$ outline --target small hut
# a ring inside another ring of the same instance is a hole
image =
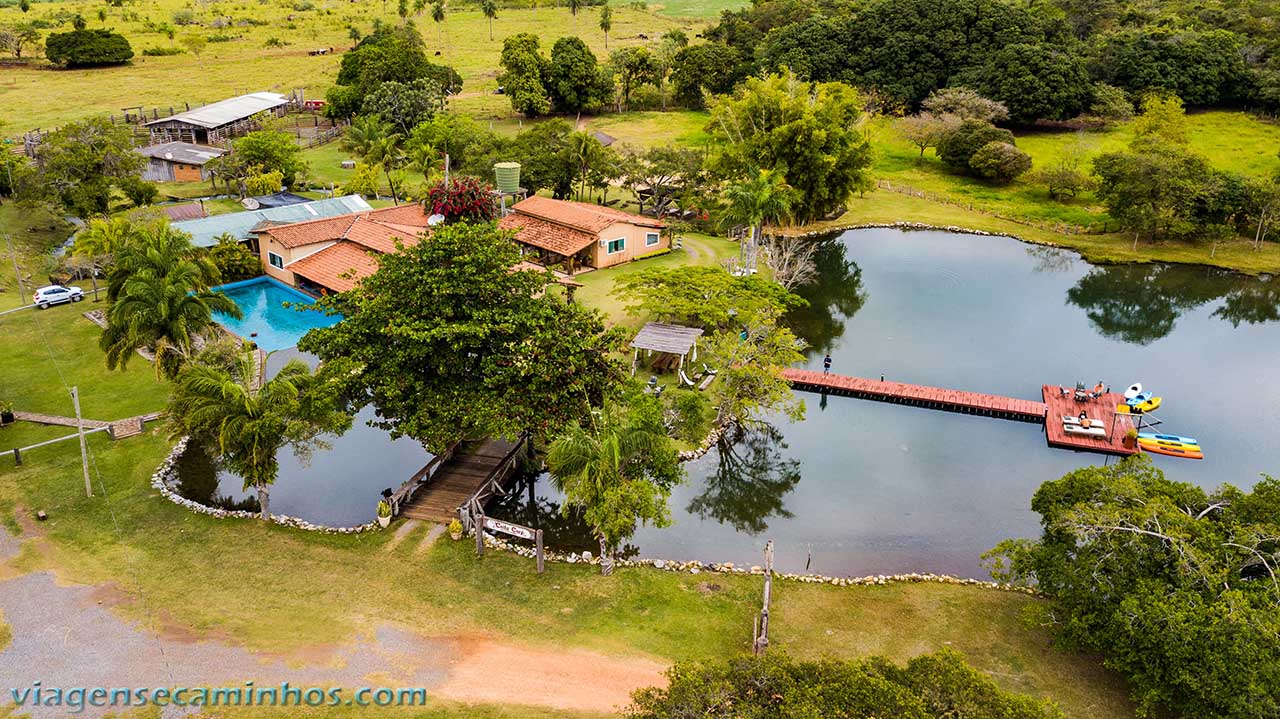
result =
[[[705,332],[701,329],[656,322],[651,322],[642,327],[630,344],[634,351],[631,373],[635,373],[641,349],[645,351],[648,358],[654,351],[661,354],[652,364],[656,369],[683,370],[686,360],[693,361],[697,359],[697,340]]]

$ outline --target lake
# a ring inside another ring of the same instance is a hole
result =
[[[791,324],[809,344],[807,367],[820,369],[824,352],[832,353],[833,372],[1040,400],[1040,385],[1106,382],[1119,391],[1137,380],[1163,398],[1160,432],[1198,437],[1207,457],[1202,461],[1153,457],[1169,478],[1210,487],[1226,482],[1247,488],[1263,473],[1280,473],[1280,374],[1275,370],[1280,351],[1280,283],[1202,267],[1152,264],[1091,267],[1074,253],[1024,244],[1010,238],[870,228],[819,240],[818,279],[797,291],[812,305],[791,315]],[[672,493],[672,527],[639,529],[629,550],[642,556],[758,564],[765,541],[773,539],[779,569],[841,575],[930,571],[985,578],[978,556],[1003,538],[1038,536],[1039,524],[1028,503],[1038,486],[1077,467],[1114,460],[1101,455],[1049,449],[1039,425],[806,393],[806,419],[751,427],[688,467],[689,480]],[[540,479],[498,504],[491,513],[546,526],[549,547],[592,548],[580,523],[558,517],[556,493]]]

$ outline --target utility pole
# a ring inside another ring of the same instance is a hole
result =
[[[86,496],[93,497],[92,488],[90,478],[86,442],[84,433],[84,429],[77,387],[74,385],[71,389],[71,394],[74,406],[78,430],[80,449],[82,457],[82,468],[84,477]]]
[[[11,235],[6,232],[5,237],[13,265],[20,295],[24,299],[26,296],[26,291],[24,287],[19,267],[13,247]]]

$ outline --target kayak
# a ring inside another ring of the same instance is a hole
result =
[[[1133,399],[1142,393],[1142,383],[1133,383],[1123,394],[1124,398],[1127,400]]]
[[[1149,439],[1170,441],[1193,445],[1199,445],[1198,439],[1183,436],[1169,435],[1145,432],[1142,432],[1138,434],[1138,439]]]
[[[1203,459],[1203,453],[1200,451],[1192,451],[1157,445],[1148,445],[1140,443],[1140,447],[1143,451],[1162,455],[1192,459]]]
[[[1140,404],[1148,401],[1152,399],[1153,395],[1150,391],[1143,391],[1132,397],[1126,397],[1126,403],[1131,407],[1135,407]]]
[[[1164,440],[1139,439],[1138,444],[1144,448],[1151,447],[1165,447],[1187,451],[1196,452],[1202,451],[1200,446],[1195,444],[1189,444]]]
[[[1133,412],[1142,413],[1150,412],[1154,411],[1160,407],[1162,402],[1162,397],[1156,396],[1134,405],[1131,408]]]
[[[1130,407],[1126,404],[1118,404],[1116,407],[1116,412],[1122,414],[1130,414]]]

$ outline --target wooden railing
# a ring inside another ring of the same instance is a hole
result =
[[[530,439],[530,435],[526,433],[521,435],[512,447],[488,474],[477,490],[466,500],[459,505],[458,512],[465,529],[469,531],[471,527],[471,517],[476,516],[482,516],[485,503],[495,494],[506,494],[501,485],[508,472],[514,469],[521,453],[525,450]]]
[[[432,458],[425,466],[412,476],[397,489],[388,500],[391,505],[392,516],[400,515],[401,507],[409,503],[418,489],[428,484],[442,466],[451,459],[458,446],[458,442],[448,448],[442,453]]]

